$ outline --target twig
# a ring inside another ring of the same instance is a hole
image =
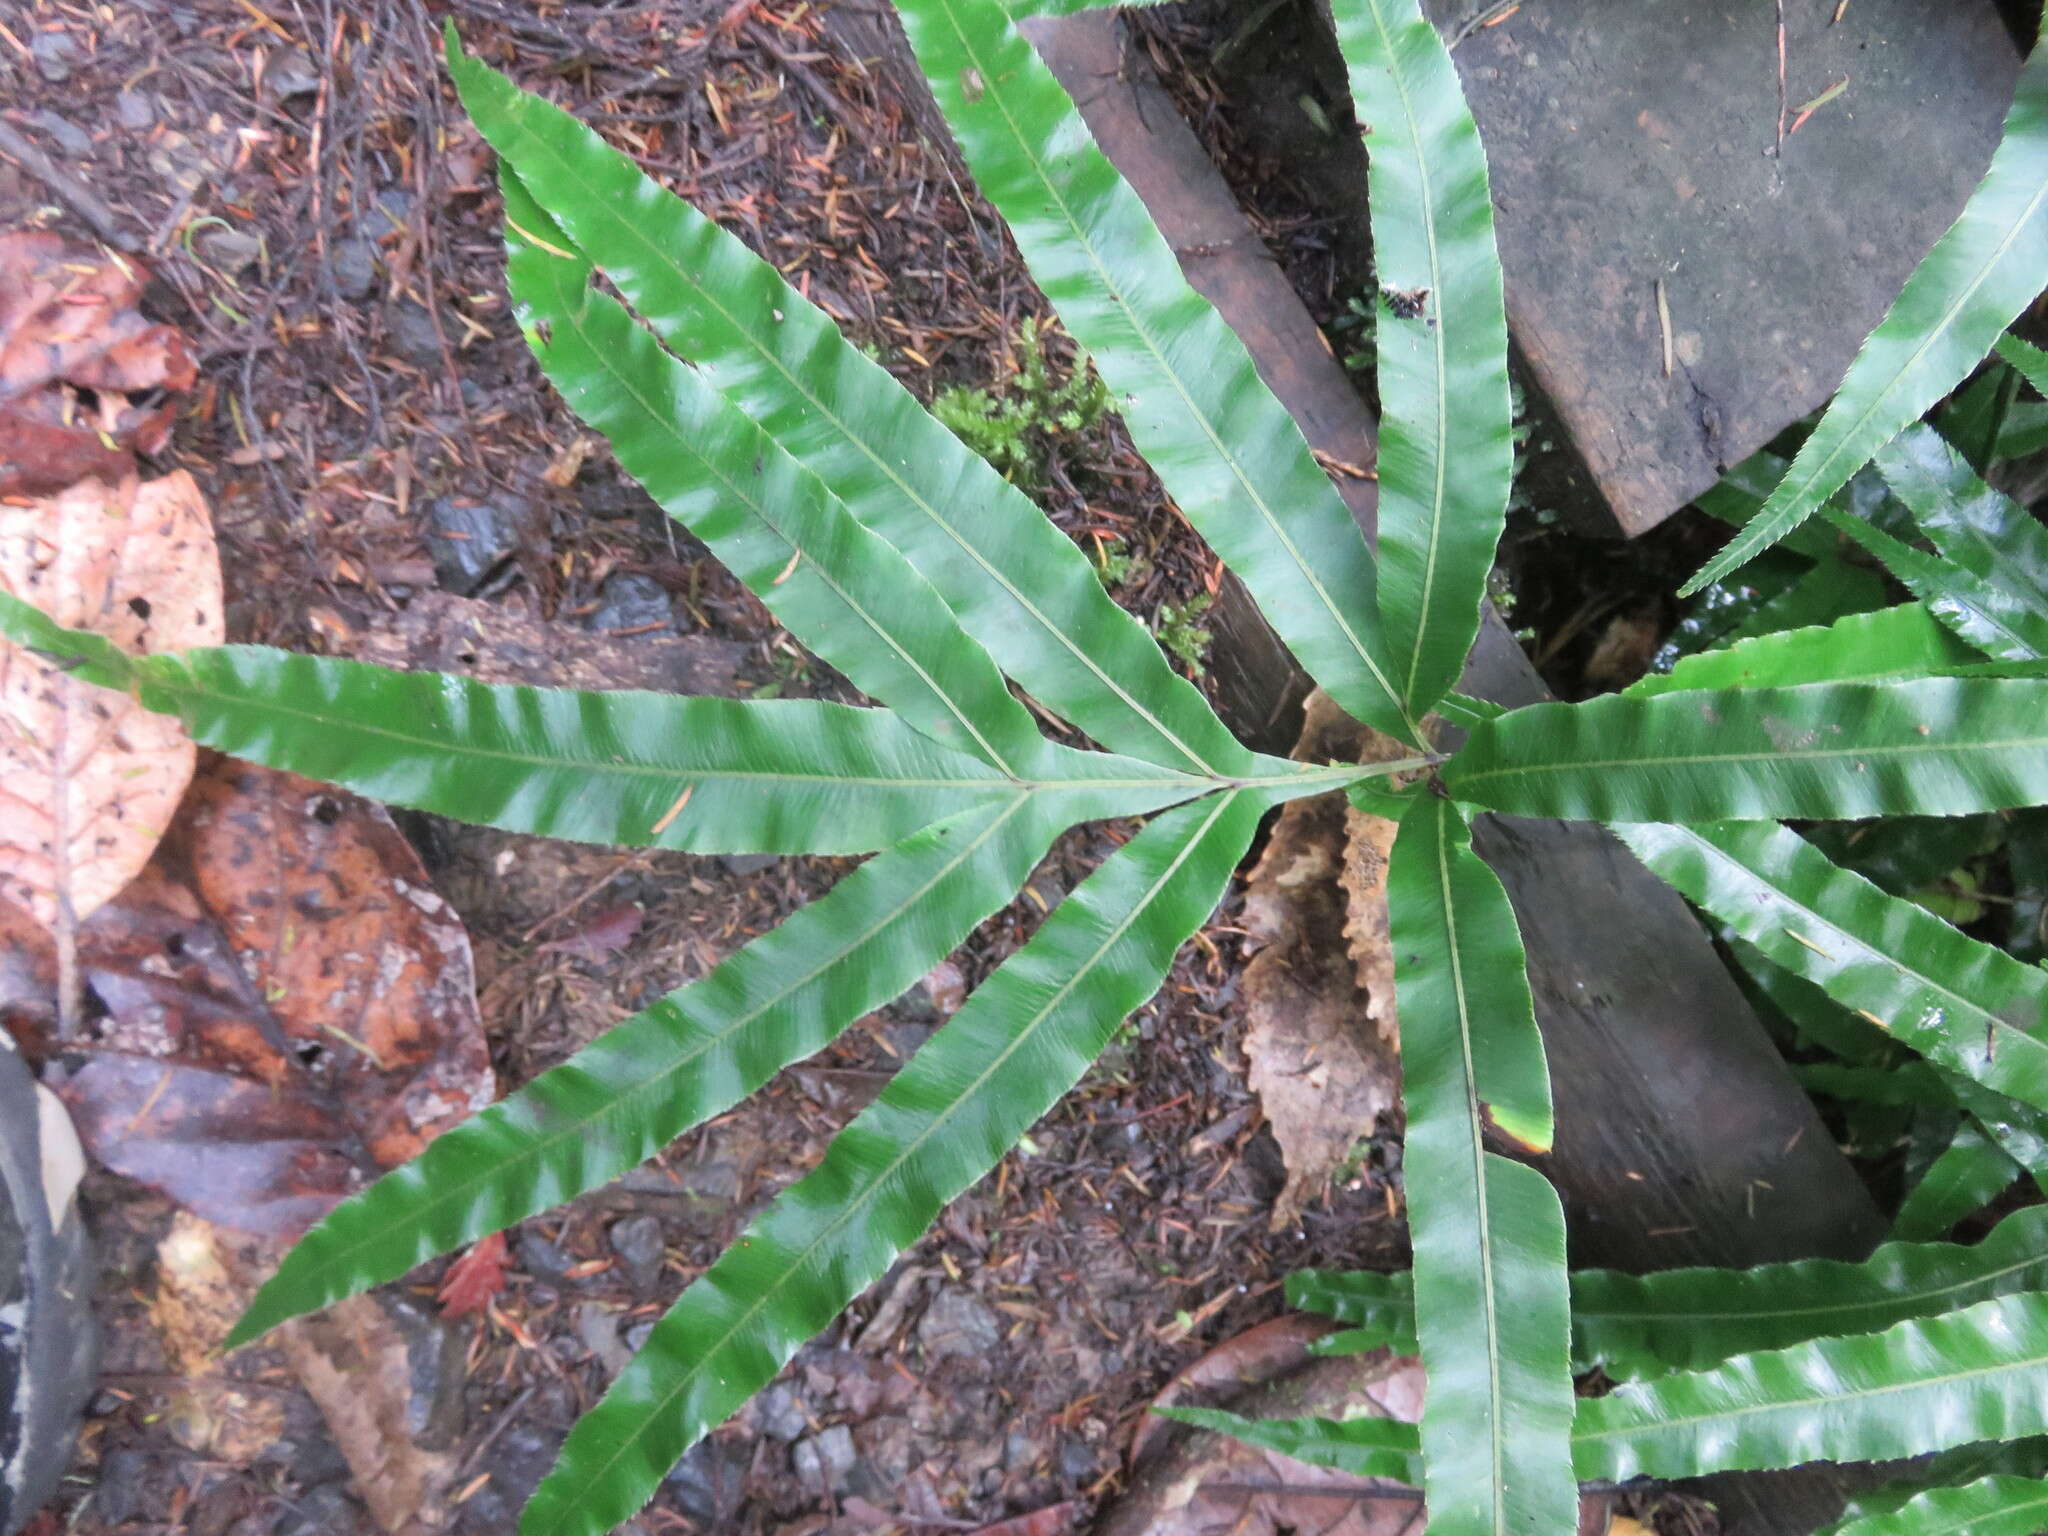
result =
[[[20,162],[25,169],[45,184],[90,226],[99,239],[118,250],[128,253],[138,252],[141,246],[134,236],[126,232],[112,209],[96,195],[56,165],[46,154],[4,121],[0,121],[0,152]]]
[[[1778,106],[1776,124],[1775,154],[1781,158],[1785,138],[1788,112],[1787,87],[1787,45],[1784,0],[1775,0],[1777,55],[1777,92]]]

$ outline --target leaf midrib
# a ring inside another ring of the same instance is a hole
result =
[[[1856,947],[1889,968],[1945,998],[1974,1021],[1980,1019],[1989,1027],[2003,1032],[1999,1040],[2016,1036],[2037,1049],[2048,1050],[2047,1041],[2000,1018],[1993,1009],[1960,993],[1949,986],[1899,958],[1880,951],[1871,941],[1853,933],[1813,909],[1809,903],[1785,890],[1781,884],[1747,864],[1743,858],[1702,837],[1690,827],[1662,824],[1734,867],[1804,914],[1823,934]],[[1852,879],[1861,879],[1852,872],[1842,871]],[[1961,1057],[1961,1046],[1955,1045],[1957,1057]]]
[[[1049,618],[1028,595],[938,513],[937,509],[847,425],[846,421],[770,350],[708,289],[693,280],[674,258],[655,245],[638,224],[616,217],[611,221],[640,243],[680,281],[723,317],[759,358],[769,363],[842,439],[862,453],[896,485],[901,493],[1100,683],[1203,773],[1219,776],[1222,770],[1204,758]],[[528,141],[551,154],[564,171],[582,183],[573,164],[513,114],[516,127]],[[601,213],[610,212],[608,205],[598,204]]]
[[[1446,307],[1431,172],[1421,144],[1420,125],[1382,8],[1382,0],[1365,0],[1387,60],[1386,72],[1399,97],[1402,112],[1410,126],[1410,144],[1421,190],[1420,220],[1426,240],[1431,292],[1438,298],[1439,322],[1431,331],[1435,355],[1434,388],[1436,399],[1433,497],[1429,510],[1427,548],[1420,605],[1416,614],[1404,703],[1414,704],[1424,653],[1424,641],[1428,632],[1443,529],[1449,445],[1448,404],[1445,378],[1447,366],[1447,331],[1452,319]]]
[[[665,1085],[673,1076],[814,981],[904,917],[997,836],[1026,803],[1021,798],[997,815],[922,885],[806,971],[715,1032],[703,1035],[697,1046],[631,1086],[621,1090],[596,1110],[537,1138],[521,1151],[518,1162],[540,1163],[555,1146],[581,1136],[586,1126],[600,1122]],[[499,1162],[475,1178],[437,1185],[435,1194],[407,1206],[405,1226],[425,1226],[424,1216],[502,1180],[507,1163]],[[323,1269],[343,1268],[352,1257],[387,1240],[394,1223],[359,1241],[342,1246],[322,1262]],[[683,1011],[671,994],[651,1005],[645,1012],[666,1008]]]
[[[1439,801],[1436,807],[1439,889],[1460,1032],[1460,1058],[1466,1114],[1463,1128],[1469,1137],[1477,1202],[1477,1228],[1488,1378],[1488,1436],[1492,1473],[1489,1485],[1494,1531],[1507,1531],[1505,1503],[1505,1406],[1501,1375],[1501,1327],[1499,1323],[1487,1158],[1481,1127],[1481,1103],[1473,1045],[1469,1000],[1464,980],[1450,868],[1449,801]]]
[[[1803,762],[1839,758],[1889,758],[1932,753],[2003,752],[2036,747],[2048,747],[2048,735],[1961,743],[1931,741],[1920,745],[1905,743],[1859,748],[1831,748],[1823,750],[1748,751],[1739,753],[1650,756],[1597,760],[1577,759],[1561,762],[1482,769],[1457,775],[1456,785],[1460,792],[1477,783],[1520,776],[1532,778],[1579,775],[1594,770],[1617,768],[1656,768],[1779,760]]]
[[[1590,1445],[1619,1437],[1639,1437],[1652,1442],[1667,1438],[1671,1431],[1702,1423],[1726,1424],[1849,1402],[1861,1403],[1899,1394],[1928,1390],[1963,1381],[2018,1372],[2048,1364],[2048,1345],[2041,1345],[2032,1353],[2017,1358],[2007,1357],[1990,1364],[1859,1388],[1850,1392],[1775,1399],[1762,1404],[1736,1404],[1706,1411],[1678,1414],[1659,1413],[1654,1419],[1639,1423],[1619,1423],[1600,1429],[1574,1430],[1573,1446]],[[1614,1397],[1629,1393],[1628,1403],[1642,1411],[1656,1411],[1640,1400],[1656,1394],[1657,1378],[1648,1383],[1625,1385]],[[1941,1318],[1910,1320],[1915,1322],[1956,1323],[1975,1308]],[[1815,1356],[1827,1364],[1825,1354],[1816,1348]],[[1865,1336],[1850,1336],[1845,1343]]]
[[[801,561],[887,649],[896,655],[979,746],[984,758],[1014,780],[1022,775],[987,738],[971,716],[894,637],[842,584],[769,514],[765,506],[709,457],[697,453],[676,429],[668,413],[658,407],[591,337],[583,319],[593,298],[587,278],[575,304],[564,303],[561,284],[555,284],[560,318],[575,332],[591,356],[633,400],[662,433],[722,486],[791,551],[793,560]],[[796,472],[814,483],[817,495],[836,501],[829,489],[807,468],[791,459]],[[760,437],[763,453],[784,454],[757,424],[745,417]],[[900,553],[864,527],[864,531],[901,559]],[[550,258],[550,272],[559,274],[558,258]],[[848,520],[862,527],[849,511],[844,513]],[[621,311],[631,323],[631,314],[621,306]],[[1032,731],[1032,740],[1043,740]],[[933,592],[934,601],[944,604]],[[725,408],[738,411],[727,402]]]
[[[1217,795],[1217,805],[1200,827],[1188,834],[1173,859],[1124,919],[1115,924],[1099,946],[1013,1035],[1003,1049],[976,1078],[956,1093],[948,1106],[933,1117],[923,1131],[902,1146],[888,1164],[868,1178],[865,1188],[845,1201],[819,1229],[807,1245],[784,1264],[781,1275],[724,1328],[719,1339],[700,1352],[697,1362],[671,1379],[671,1386],[639,1414],[639,1423],[581,1484],[586,1488],[604,1484],[610,1471],[705,1371],[712,1356],[737,1337],[834,1234],[877,1197],[883,1186],[973,1098],[999,1069],[1029,1041],[1048,1016],[1094,969],[1155,901],[1236,798],[1237,791]],[[563,1530],[576,1508],[572,1503],[555,1530]]]
[[[1103,291],[1109,296],[1203,434],[1217,458],[1225,464],[1273,538],[1278,542],[1415,740],[1423,740],[1418,724],[1311,564],[1304,557],[1257,485],[1196,403],[1137,310],[1126,301],[1093,240],[1047,172],[1043,161],[1012,113],[1001,80],[975,44],[951,0],[931,0],[935,8],[943,12],[962,48],[983,80],[985,95],[1002,117],[1021,155],[1067,226],[1075,247],[1085,252]],[[1015,36],[1015,26],[1006,19],[1005,26]]]

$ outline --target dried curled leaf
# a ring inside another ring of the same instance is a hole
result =
[[[1337,795],[1299,800],[1284,807],[1261,860],[1249,878],[1242,921],[1257,951],[1247,968],[1243,983],[1249,1023],[1245,1044],[1249,1079],[1282,1151],[1288,1176],[1271,1218],[1275,1230],[1293,1221],[1396,1099],[1392,956],[1387,937],[1385,874],[1394,823],[1361,814]],[[1398,744],[1350,720],[1319,690],[1311,696],[1295,757],[1304,761],[1394,760],[1405,754]]]
[[[175,407],[165,395],[190,389],[197,367],[179,330],[149,321],[134,308],[147,279],[146,269],[131,260],[68,244],[55,235],[37,232],[0,233],[0,495],[45,495],[91,476],[114,482],[133,470],[131,452],[155,453],[164,443]]]
[[[410,1158],[434,1136],[492,1100],[495,1085],[476,1005],[468,939],[456,914],[429,888],[418,858],[383,811],[363,800],[274,771],[222,758],[209,760],[151,866],[78,932],[79,966],[106,1014],[94,1023],[93,1052],[60,1089],[88,1147],[106,1166],[155,1186],[212,1222],[260,1236],[295,1236],[370,1175]]]
[[[79,683],[44,659],[0,640],[0,897],[22,906],[46,926],[57,922],[61,897],[68,899],[73,921],[83,921],[143,868],[191,779],[196,753],[181,724],[108,690]],[[112,487],[90,479],[28,505],[0,505],[0,588],[35,604],[59,623],[97,631],[133,654],[219,644],[224,637],[219,565],[208,508],[191,476],[182,471],[144,484],[131,477]]]

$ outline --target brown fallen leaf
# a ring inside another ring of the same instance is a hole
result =
[[[414,1361],[401,1328],[373,1295],[356,1295],[288,1325],[279,1334],[285,1355],[321,1411],[350,1468],[356,1490],[387,1536],[424,1536],[446,1528],[456,1511],[450,1497],[459,1465],[455,1454],[423,1445],[412,1421]]]
[[[1242,979],[1249,1025],[1244,1043],[1249,1080],[1281,1149],[1288,1176],[1270,1219],[1275,1231],[1293,1222],[1397,1100],[1398,1072],[1391,954],[1386,935],[1385,858],[1394,824],[1357,812],[1338,794],[1293,801],[1283,809],[1260,861],[1249,876],[1242,920],[1254,952]],[[1305,762],[1386,760],[1408,755],[1399,745],[1352,722],[1318,689],[1307,701],[1304,727],[1294,755]]]
[[[367,1177],[411,1157],[433,1136],[489,1102],[495,1087],[476,1004],[467,936],[454,912],[432,890],[417,855],[380,808],[325,786],[209,754],[166,840],[142,875],[79,930],[79,965],[101,1009],[85,1061],[59,1087],[88,1147],[100,1160],[229,1228],[292,1237]]]
[[[82,683],[20,647],[0,640],[0,897],[20,905],[46,926],[56,926],[64,897],[71,921],[83,921],[143,868],[192,777],[195,751],[181,724],[114,692]],[[102,633],[133,654],[215,644],[224,638],[219,567],[208,510],[191,476],[182,471],[144,484],[130,476],[113,487],[89,479],[30,505],[0,505],[0,587],[40,607],[59,623]]]
[[[451,1319],[482,1311],[490,1300],[504,1288],[509,1260],[508,1246],[504,1234],[498,1231],[478,1240],[449,1266],[437,1294],[441,1317]]]
[[[190,389],[198,371],[184,337],[174,327],[149,322],[135,307],[147,281],[147,269],[131,259],[72,245],[48,232],[0,232],[0,496],[47,495],[91,475],[112,482],[134,472],[133,452],[154,453],[164,445],[176,408],[171,395]]]

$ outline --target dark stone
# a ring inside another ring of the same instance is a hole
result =
[[[31,120],[36,129],[49,138],[63,155],[73,159],[90,159],[94,148],[91,137],[83,130],[62,116],[47,110],[34,113]]]
[[[705,1531],[721,1529],[738,1504],[743,1490],[749,1459],[748,1448],[720,1439],[709,1439],[695,1445],[666,1477],[665,1486],[680,1512]]]
[[[859,1457],[850,1430],[846,1425],[835,1425],[814,1436],[797,1442],[792,1448],[792,1466],[802,1486],[808,1489],[829,1489],[836,1492],[843,1491]]]
[[[917,1325],[917,1337],[929,1358],[956,1357],[985,1360],[1001,1343],[1001,1325],[994,1312],[976,1296],[961,1288],[949,1286],[938,1292]]]
[[[326,1483],[303,1493],[289,1504],[283,1517],[275,1528],[275,1536],[356,1536],[371,1529],[369,1518],[360,1504],[342,1483]]]
[[[115,105],[117,123],[123,128],[132,131],[145,130],[154,125],[157,115],[153,98],[139,91],[125,90],[117,95]]]
[[[1096,1473],[1099,1459],[1095,1450],[1083,1440],[1075,1436],[1061,1436],[1058,1454],[1058,1467],[1061,1477],[1073,1484],[1082,1484],[1092,1481]]]
[[[624,1337],[626,1345],[629,1351],[636,1354],[646,1344],[656,1325],[652,1319],[634,1324],[626,1330]]]
[[[438,496],[427,507],[428,534],[426,542],[442,587],[464,597],[473,594],[511,557],[520,540],[527,504],[511,496],[481,503]]]
[[[352,301],[361,301],[371,296],[378,286],[379,266],[373,242],[359,238],[348,238],[335,243],[331,251],[331,268],[337,291],[342,298]]]
[[[427,310],[410,299],[399,305],[389,316],[388,337],[391,345],[401,358],[415,366],[424,368],[437,365],[442,361],[441,339]]]
[[[787,1383],[775,1383],[752,1400],[751,1415],[755,1426],[761,1433],[785,1442],[795,1441],[809,1429],[809,1422],[802,1400],[794,1387]]]
[[[94,1481],[93,1514],[110,1530],[142,1515],[145,1508],[147,1491],[152,1475],[152,1457],[144,1451],[123,1448],[110,1451],[101,1461]]]
[[[555,1243],[535,1231],[522,1231],[516,1242],[516,1253],[521,1268],[537,1279],[562,1282],[576,1261]]]
[[[460,1331],[440,1318],[438,1312],[401,1293],[382,1293],[379,1300],[405,1340],[410,1377],[410,1394],[407,1406],[407,1430],[418,1443],[429,1450],[444,1450],[455,1443],[465,1422],[464,1391],[467,1381],[466,1343]]]
[[[368,239],[375,241],[406,228],[414,206],[414,196],[410,193],[396,188],[377,192],[370,206],[363,211],[361,222],[361,233]]]
[[[760,872],[778,863],[780,856],[771,854],[728,854],[720,856],[721,862],[731,872],[737,875],[749,876]]]
[[[665,1238],[660,1220],[650,1214],[625,1218],[613,1224],[610,1230],[610,1243],[636,1293],[643,1295],[651,1294],[659,1282],[665,1254]]]
[[[672,627],[674,614],[667,590],[653,578],[637,573],[617,572],[606,578],[600,589],[600,607],[589,617],[588,626],[592,631],[645,630],[650,626]]]
[[[76,36],[68,30],[34,32],[29,50],[39,72],[50,84],[61,84],[69,80],[77,65],[84,60],[84,52]]]
[[[269,59],[263,77],[264,86],[275,99],[282,101],[314,93],[319,88],[320,78],[307,54],[299,48],[286,48],[274,52]]]

